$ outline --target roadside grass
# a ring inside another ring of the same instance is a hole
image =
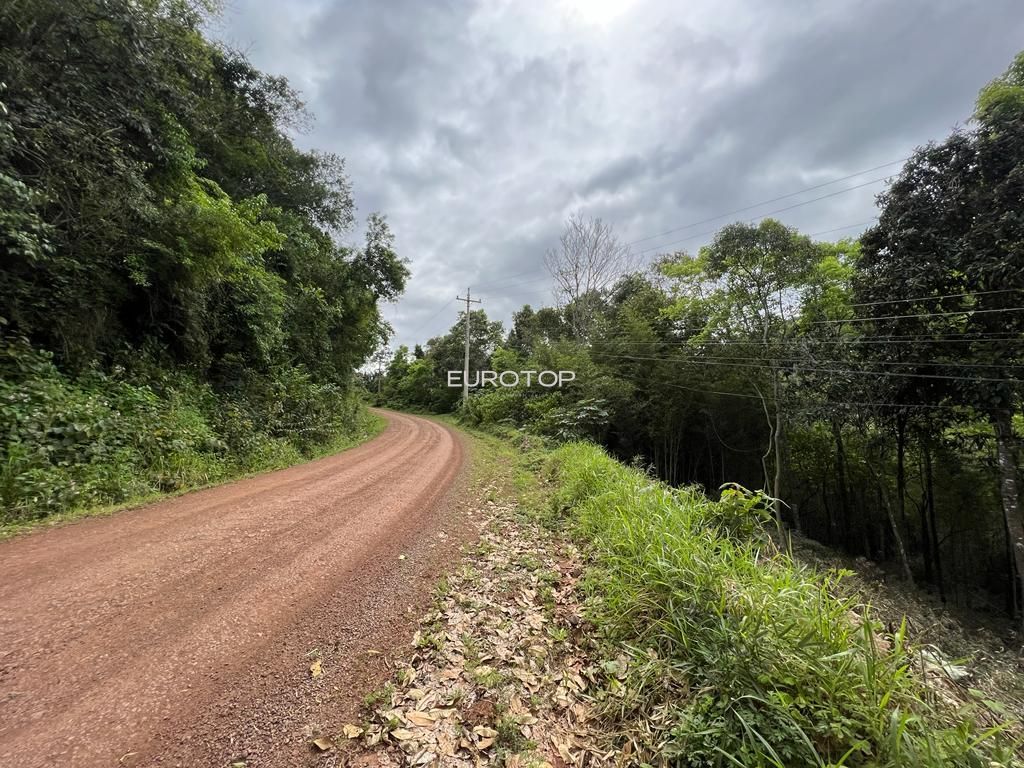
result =
[[[543,468],[554,443],[544,438],[500,425],[489,425],[485,428],[468,425],[455,414],[431,415],[426,413],[422,416],[456,429],[470,436],[468,443],[472,457],[472,484],[476,487],[495,485],[491,498],[507,493],[518,500],[518,513],[531,520],[543,522],[548,528],[558,523],[551,513],[548,499],[550,494],[549,483],[544,476]]]
[[[0,522],[0,540],[41,529],[64,525],[84,518],[105,516],[188,493],[252,477],[267,472],[305,463],[348,450],[372,439],[382,432],[387,422],[383,417],[364,409],[357,425],[349,432],[302,453],[290,446],[285,450],[268,451],[249,458],[245,464],[228,467],[220,466],[190,475],[194,480],[170,491],[137,493],[116,504],[77,507],[49,514],[44,517],[18,519]]]
[[[593,622],[605,661],[600,702],[607,726],[618,732],[615,741],[637,765],[908,768],[915,766],[961,766],[975,768],[1014,765],[1015,727],[997,723],[988,711],[964,701],[945,678],[924,679],[901,629],[883,636],[866,607],[836,596],[836,576],[812,572],[778,549],[766,533],[768,518],[761,500],[737,490],[726,491],[719,503],[689,489],[672,489],[613,460],[592,444],[569,444],[553,452],[546,461],[546,477],[554,484],[548,514],[584,543],[591,566],[584,582],[588,618]]]

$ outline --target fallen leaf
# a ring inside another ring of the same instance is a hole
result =
[[[436,718],[427,713],[414,710],[410,710],[405,715],[406,719],[413,725],[424,727],[429,727],[433,725],[436,720]]]
[[[345,736],[350,739],[356,738],[363,734],[364,729],[358,726],[351,724],[345,724],[342,729]]]
[[[310,665],[309,669],[311,677],[315,678],[319,677],[322,673],[322,664],[320,660],[316,660]]]
[[[313,744],[319,751],[324,752],[331,750],[334,746],[333,742],[329,739],[324,737],[320,737],[313,740]]]
[[[404,741],[412,739],[414,737],[414,733],[408,729],[398,728],[391,731],[390,735],[399,740]]]

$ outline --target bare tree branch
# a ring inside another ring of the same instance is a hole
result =
[[[593,315],[593,303],[621,277],[634,267],[634,258],[628,246],[620,241],[614,232],[612,225],[604,223],[600,218],[586,218],[577,212],[569,217],[557,248],[549,249],[545,256],[545,265],[555,282],[555,296],[559,306],[568,310],[569,320],[577,337],[586,338]]]

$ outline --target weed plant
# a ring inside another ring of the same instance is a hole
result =
[[[679,766],[861,767],[961,766],[979,768],[1013,764],[1014,745],[1002,726],[982,728],[970,706],[956,706],[940,682],[924,683],[902,629],[882,635],[866,608],[835,596],[834,583],[842,574],[819,575],[795,563],[768,535],[769,518],[763,498],[737,489],[725,490],[717,503],[694,489],[673,489],[617,462],[593,445],[574,442],[555,451],[546,465],[555,485],[552,510],[584,541],[594,564],[585,581],[589,617],[599,629],[608,660],[603,667],[602,709],[607,719],[621,728],[620,747],[632,750],[636,763]]]

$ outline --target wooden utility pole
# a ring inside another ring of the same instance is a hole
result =
[[[465,344],[464,359],[463,382],[463,401],[464,405],[468,401],[469,389],[468,381],[470,348],[470,307],[471,303],[481,304],[481,300],[477,299],[472,299],[470,289],[467,287],[467,295],[465,298],[461,297],[457,297],[457,301],[466,301],[465,326]]]

